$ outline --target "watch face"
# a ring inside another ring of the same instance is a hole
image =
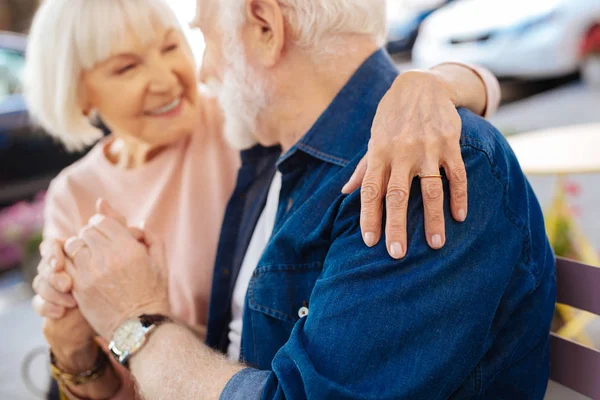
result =
[[[116,348],[121,352],[126,352],[131,353],[142,343],[145,336],[145,329],[139,320],[128,320],[115,332],[113,339]]]

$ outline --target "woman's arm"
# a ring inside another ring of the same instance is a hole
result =
[[[460,149],[461,122],[456,107],[466,107],[476,113],[489,115],[497,109],[500,97],[500,91],[498,83],[491,73],[483,69],[461,64],[443,64],[426,71],[409,71],[400,75],[380,103],[372,128],[372,135],[367,154],[342,192],[351,193],[362,185],[362,197],[361,225],[364,241],[370,247],[378,243],[382,235],[382,220],[384,203],[387,211],[385,231],[387,248],[392,257],[398,259],[403,258],[407,252],[406,224],[408,197],[413,179],[417,176],[440,174],[440,168],[444,169],[445,177],[450,183],[450,205],[453,217],[461,222],[467,218],[467,177]],[[422,182],[425,216],[425,228],[428,244],[435,249],[443,247],[446,241],[443,212],[444,196],[442,178],[428,178]]]
[[[454,103],[456,107],[464,107],[477,114],[487,118],[495,114],[499,106],[501,98],[501,91],[499,83],[496,77],[488,70],[484,68],[472,65],[459,63],[444,63],[432,68],[432,71],[437,72],[441,77],[455,92],[454,99]]]

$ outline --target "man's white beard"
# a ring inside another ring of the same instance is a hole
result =
[[[231,38],[226,41],[223,49],[228,65],[225,69],[224,75],[218,98],[225,119],[224,134],[229,143],[234,147],[241,150],[248,149],[256,144],[257,121],[258,117],[266,108],[267,98],[266,89],[261,78],[248,66],[244,54],[244,50],[241,44]]]

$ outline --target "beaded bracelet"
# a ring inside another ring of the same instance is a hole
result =
[[[76,374],[70,374],[62,371],[58,366],[52,350],[50,350],[51,373],[53,378],[59,383],[76,386],[88,383],[102,377],[106,370],[108,365],[108,356],[101,350],[99,350],[98,356],[93,367],[86,371]]]

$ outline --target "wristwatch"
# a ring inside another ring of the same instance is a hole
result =
[[[136,319],[127,320],[114,333],[113,338],[108,347],[110,352],[121,365],[128,367],[128,360],[135,354],[144,346],[153,330],[157,327],[163,324],[173,322],[170,318],[163,315],[142,315]]]

